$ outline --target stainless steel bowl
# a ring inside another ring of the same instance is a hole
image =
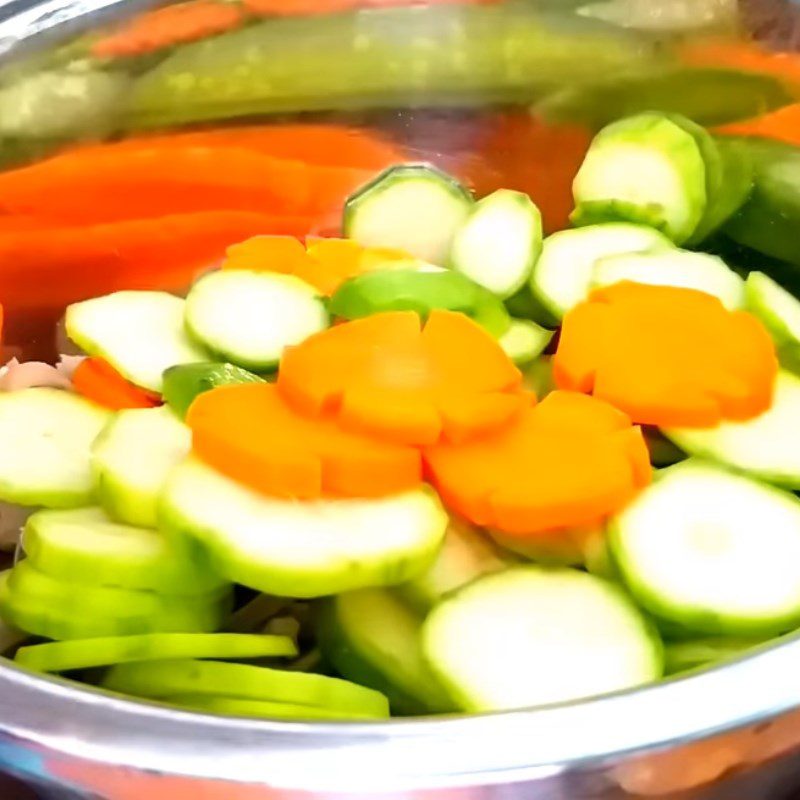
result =
[[[22,671],[0,657],[0,769],[33,784],[47,797],[123,800],[236,800],[336,798],[403,798],[407,800],[599,800],[630,797],[738,800],[788,800],[800,782],[800,639],[794,639],[715,669],[622,694],[550,708],[465,718],[408,719],[376,724],[311,724],[264,722],[200,715],[126,700],[64,680],[48,679]],[[96,24],[124,5],[127,12],[137,4],[128,0],[11,0],[0,6],[0,55],[26,53],[30,45]]]

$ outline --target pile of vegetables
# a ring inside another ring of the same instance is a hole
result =
[[[759,219],[782,211],[797,220],[800,194],[770,178],[768,159],[796,159],[792,146],[718,137],[677,114],[648,112],[610,123],[593,139],[574,181],[573,226],[546,236],[538,206],[524,193],[504,188],[478,199],[454,177],[426,164],[400,163],[360,186],[345,202],[341,238],[263,234],[231,243],[220,266],[194,281],[184,297],[133,285],[69,304],[63,327],[80,355],[55,369],[8,364],[0,403],[0,498],[27,515],[14,567],[0,576],[0,613],[14,632],[7,641],[18,663],[152,701],[210,712],[286,719],[377,719],[398,715],[505,710],[579,699],[637,686],[741,652],[798,628],[800,621],[800,431],[796,422],[800,399],[800,302],[763,271],[743,275],[709,250],[726,237],[761,245]],[[27,213],[36,171],[83,170],[85,158],[108,158],[135,181],[147,181],[147,148],[124,141],[110,148],[87,148],[9,178],[0,196],[13,214]],[[288,208],[306,208],[329,198],[294,167],[290,180],[263,181],[261,191],[280,192]],[[136,202],[129,192],[96,211],[51,192],[52,213],[119,215],[114,204]],[[779,257],[792,257],[789,238],[770,241]],[[152,138],[154,153],[174,147],[175,139]],[[181,147],[168,167],[179,175]],[[175,197],[202,202],[183,188]]]

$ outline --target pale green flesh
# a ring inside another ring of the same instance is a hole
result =
[[[162,520],[171,530],[188,534],[204,544],[216,569],[234,581],[272,595],[313,598],[358,588],[399,584],[415,577],[429,565],[437,553],[445,533],[448,518],[436,496],[427,489],[370,500],[335,499],[300,503],[263,496],[230,480],[192,458],[174,470],[162,500]]]
[[[611,548],[624,581],[639,603],[658,617],[697,633],[727,635],[767,635],[788,630],[800,623],[800,501],[789,493],[692,459],[663,471],[652,486],[611,522]]]
[[[98,508],[38,511],[27,520],[23,535],[23,546],[29,563],[47,575],[77,584],[141,590],[149,590],[178,595],[197,595],[218,590],[227,584],[179,540],[174,539],[159,531],[115,523]]]
[[[211,661],[186,660],[157,661],[117,665],[110,670],[103,683],[104,688],[140,696],[156,698],[187,694],[218,696],[248,700],[279,702],[356,713],[378,717],[388,716],[388,703],[383,695],[373,690],[339,679],[321,675],[286,671],[248,665]]]
[[[662,645],[651,626],[621,591],[603,579],[573,570],[527,566],[484,577],[449,597],[430,614],[423,627],[423,648],[430,665],[463,710],[475,712],[534,707],[598,695],[644,684],[662,677]]]
[[[215,634],[184,634],[176,633],[87,639],[20,647],[15,656],[15,661],[30,668],[45,672],[58,672],[130,662],[184,658],[242,659],[281,656],[288,657],[297,656],[297,648],[291,638],[284,636],[256,635],[223,633]]]
[[[708,254],[675,249],[656,252],[613,256],[601,259],[595,263],[592,276],[592,287],[603,287],[626,281],[657,286],[669,286],[692,289],[717,297],[728,310],[740,309],[744,304],[744,281],[728,267],[722,259]]]
[[[768,276],[760,272],[752,272],[748,275],[745,286],[747,308],[760,319],[768,329],[779,347],[784,346],[800,349],[800,302],[796,298]]]
[[[163,292],[143,291],[121,291],[116,293],[74,304],[67,308],[65,321],[67,336],[89,355],[102,357],[129,381],[150,391],[161,392],[163,370],[176,365],[210,360],[208,351],[190,338],[185,329],[185,301]]]
[[[56,389],[34,388],[0,394],[0,500],[25,505],[58,508],[70,508],[90,504],[94,489],[94,483],[90,467],[90,447],[110,417],[108,412],[76,395]]]
[[[684,451],[692,455],[713,460],[766,481],[792,489],[800,489],[800,377],[786,371],[780,371],[777,378],[772,407],[759,416],[745,422],[723,422],[711,429],[666,429],[662,432]]]
[[[449,265],[502,298],[510,297],[526,283],[542,249],[542,219],[539,210],[526,194],[506,190],[500,190],[478,202],[462,227],[456,232],[449,258]]]
[[[546,329],[533,322],[525,320],[513,320],[510,328],[498,341],[505,353],[518,365],[526,365],[538,358],[545,350],[554,336],[554,332]]]
[[[92,449],[92,466],[96,481],[98,500],[109,515],[121,522],[136,526],[156,528],[157,524],[157,502],[169,473],[191,450],[191,432],[167,406],[151,409],[135,409],[118,412],[96,441]]]
[[[649,227],[627,223],[608,223],[557,232],[545,239],[541,255],[534,269],[530,284],[533,293],[558,320],[569,310],[587,297],[590,292],[594,265],[601,258],[612,255],[671,248],[673,244],[664,235]]]
[[[314,288],[295,276],[244,270],[221,270],[200,279],[190,291],[186,301],[186,323],[193,335],[216,355],[236,365],[256,371],[266,371],[276,366],[285,348],[298,344],[313,334],[325,329],[330,321],[322,299]]]

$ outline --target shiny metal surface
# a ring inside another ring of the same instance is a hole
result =
[[[59,679],[49,680],[23,672],[0,658],[0,769],[32,782],[45,797],[121,800],[302,800],[352,797],[421,800],[607,800],[635,797],[659,797],[680,800],[787,800],[800,785],[800,765],[793,756],[800,743],[800,640],[795,639],[718,669],[615,696],[552,708],[461,719],[401,720],[372,725],[271,723],[202,716],[124,700]],[[13,1],[0,6],[0,55],[24,46],[28,40],[82,27],[130,0],[48,0],[35,6]]]

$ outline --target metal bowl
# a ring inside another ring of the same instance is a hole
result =
[[[127,700],[65,680],[37,677],[0,658],[0,770],[32,783],[47,797],[123,800],[236,800],[336,798],[403,798],[407,800],[603,800],[632,797],[656,797],[686,800],[789,800],[792,790],[800,790],[800,761],[793,756],[800,745],[800,639],[792,639],[711,670],[632,691],[582,702],[519,712],[456,718],[407,719],[375,724],[309,724],[253,721],[196,714]],[[137,7],[131,0],[49,0],[33,5],[25,0],[11,0],[0,7],[0,55],[28,52],[29,44],[83,30],[119,10]],[[756,21],[772,36],[786,30],[762,16]]]

